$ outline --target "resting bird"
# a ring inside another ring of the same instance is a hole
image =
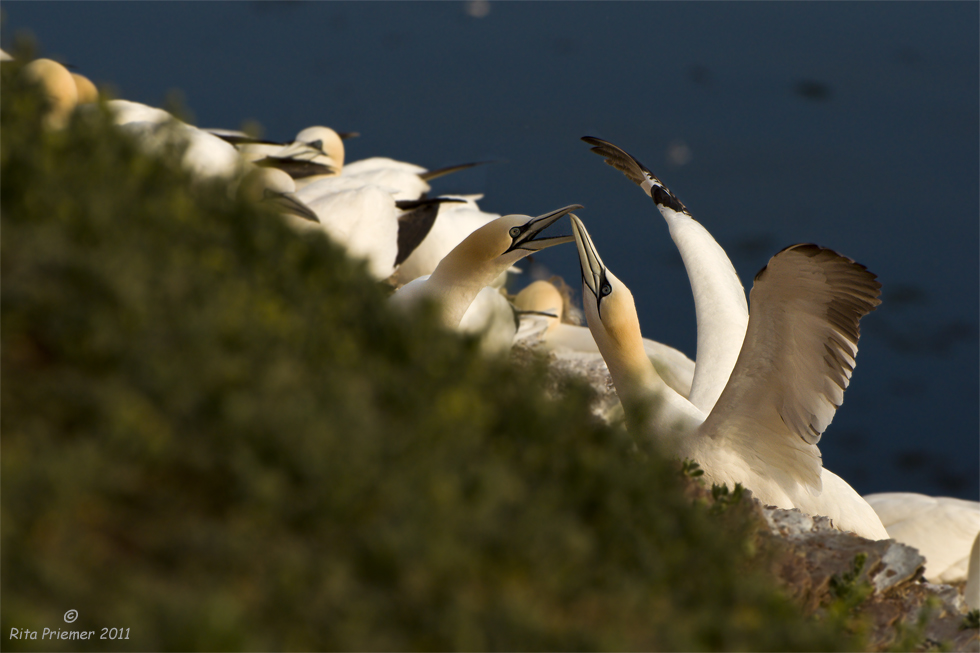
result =
[[[25,65],[22,72],[27,79],[39,86],[48,104],[44,118],[45,127],[52,129],[64,128],[77,104],[95,102],[98,94],[93,84],[85,77],[72,73],[59,63],[50,59],[39,58]]]
[[[548,281],[540,280],[532,283],[518,293],[513,302],[519,311],[523,312],[517,338],[536,348],[579,359],[602,356],[589,327],[563,322],[565,300],[556,287]],[[668,386],[684,397],[689,397],[696,364],[681,352],[669,346],[643,337],[644,351],[658,373]]]
[[[316,213],[295,196],[295,182],[287,173],[275,168],[255,167],[245,174],[238,183],[237,191],[239,195],[252,202],[268,207],[282,215],[312,223],[319,224],[319,219]]]
[[[391,298],[393,304],[403,306],[413,304],[424,298],[431,298],[441,305],[441,320],[447,328],[456,329],[470,305],[480,292],[489,285],[517,261],[530,254],[552,246],[572,241],[572,236],[538,237],[543,230],[571,211],[582,207],[578,205],[571,205],[534,218],[524,215],[507,215],[492,221],[474,231],[445,256],[430,276],[417,279],[400,288]]]
[[[344,138],[353,134],[340,134],[331,128],[322,126],[312,126],[301,130],[292,142],[270,152],[270,143],[243,143],[239,146],[247,159],[252,160],[259,166],[272,167],[282,170],[294,178],[297,188],[301,188],[316,181],[340,174],[344,164],[345,154]]]
[[[238,177],[244,170],[245,162],[232,145],[212,133],[180,121],[167,111],[140,103],[124,100],[109,100],[106,105],[113,117],[113,121],[125,132],[130,133],[145,150],[160,153],[175,144],[184,147],[180,163],[198,179],[224,178],[229,179]]]
[[[438,208],[438,213],[428,233],[395,273],[394,282],[398,285],[402,285],[422,276],[431,274],[442,259],[465,238],[475,230],[491,221],[498,219],[501,215],[482,211],[476,203],[483,195],[450,195],[445,198],[458,201],[441,204]]]
[[[980,530],[980,503],[949,497],[935,497],[914,493],[899,492],[870,494],[864,497],[879,516],[890,537],[902,543],[916,548],[926,559],[925,577],[929,582],[944,583],[962,582],[967,579],[971,548]]]
[[[837,411],[855,365],[860,319],[879,304],[880,285],[866,268],[830,250],[813,245],[794,245],[781,251],[756,275],[747,334],[733,371],[713,409],[707,413],[666,385],[645,354],[635,304],[629,290],[603,263],[581,220],[570,214],[583,277],[583,299],[588,325],[606,362],[625,411],[628,427],[635,433],[649,433],[675,455],[698,461],[708,482],[733,486],[740,482],[765,504],[830,517],[837,528],[875,540],[889,537],[874,511],[847,483],[823,467],[817,442]]]
[[[588,136],[581,139],[593,146],[592,151],[604,157],[606,163],[621,171],[651,197],[668,225],[671,236],[680,253],[689,277],[695,305],[697,324],[697,340],[696,363],[690,396],[690,402],[706,414],[711,410],[727,383],[740,351],[749,319],[749,315],[743,287],[732,264],[723,249],[700,223],[693,219],[687,208],[654,174],[633,157],[612,143]]]

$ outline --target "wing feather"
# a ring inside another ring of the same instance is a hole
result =
[[[624,173],[626,177],[641,187],[654,201],[660,207],[667,207],[679,213],[690,214],[684,204],[660,181],[658,177],[635,158],[624,150],[609,142],[595,137],[587,136],[580,139],[592,146],[591,151],[605,158],[605,163]]]
[[[767,451],[766,457],[813,488],[820,488],[820,455],[815,446],[838,410],[854,369],[860,335],[859,320],[878,306],[881,285],[865,267],[831,250],[809,243],[789,247],[775,255],[757,276],[750,297],[749,323],[742,349],[729,381],[701,430],[708,435],[734,438],[750,449]]]

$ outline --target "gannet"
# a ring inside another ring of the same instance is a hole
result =
[[[925,579],[935,583],[948,583],[961,582],[967,579],[971,547],[980,530],[980,502],[947,497],[934,497],[916,493],[899,492],[870,494],[863,497],[879,516],[890,537],[902,543],[916,548],[926,558]]]
[[[519,312],[523,312],[517,338],[535,348],[581,358],[602,357],[598,347],[589,327],[562,322],[565,311],[565,299],[553,283],[539,279],[518,293],[513,302]],[[667,385],[685,398],[690,394],[696,364],[681,352],[669,346],[643,337],[643,349],[658,373]]]
[[[242,174],[245,163],[233,146],[215,135],[179,120],[167,111],[136,102],[124,100],[111,100],[105,103],[113,118],[113,122],[125,132],[130,134],[148,151],[161,152],[174,143],[185,147],[181,160],[182,166],[199,179],[218,178],[232,179]]]
[[[402,287],[391,296],[393,305],[406,306],[427,298],[437,301],[441,307],[440,318],[445,327],[452,329],[459,327],[462,317],[481,290],[488,286],[514,263],[528,255],[545,248],[572,241],[572,236],[538,237],[543,230],[571,211],[582,207],[578,205],[571,205],[534,218],[517,214],[507,215],[486,224],[473,232],[445,256],[429,277],[414,280]]]
[[[368,185],[340,191],[326,196],[310,200],[303,196],[302,189],[296,192],[296,197],[312,210],[319,217],[319,225],[309,221],[289,220],[290,225],[302,231],[313,229],[320,230],[336,242],[344,246],[352,256],[367,260],[370,273],[379,280],[387,279],[394,272],[396,260],[398,256],[399,210],[392,194],[385,189],[372,185]]]
[[[605,158],[606,163],[621,171],[651,197],[668,225],[671,236],[680,253],[689,277],[695,304],[697,324],[696,366],[689,400],[704,413],[710,412],[726,384],[740,352],[749,317],[744,289],[731,262],[722,248],[672,192],[649,170],[633,157],[617,146],[600,139],[586,136],[581,139],[593,146],[592,151]]]
[[[651,434],[673,454],[698,461],[708,482],[730,486],[741,483],[765,504],[830,517],[837,528],[874,540],[889,538],[876,513],[845,481],[822,467],[818,441],[839,407],[855,364],[860,319],[879,304],[880,285],[865,267],[828,249],[809,244],[793,245],[776,254],[755,278],[749,324],[736,365],[714,408],[708,414],[667,386],[645,355],[635,304],[628,288],[604,265],[581,220],[571,215],[583,279],[583,300],[588,324],[611,374],[631,431]]]
[[[393,279],[396,285],[402,285],[422,276],[431,274],[442,259],[464,239],[477,229],[490,222],[499,218],[499,214],[483,212],[476,203],[483,195],[448,195],[443,197],[461,201],[441,204],[438,209],[438,214],[429,232],[397,270]]]
[[[241,147],[247,160],[253,160],[257,165],[275,167],[287,172],[295,181],[298,189],[320,179],[327,178],[340,174],[344,164],[345,152],[343,137],[331,128],[323,126],[312,126],[301,130],[292,142],[270,153],[266,145],[244,143]]]
[[[44,117],[44,125],[51,129],[61,129],[66,125],[71,114],[78,103],[78,88],[70,72],[61,64],[50,59],[39,58],[25,65],[23,69],[23,73],[27,79],[39,86],[48,103],[47,111]]]
[[[316,213],[295,196],[295,184],[293,180],[287,173],[275,168],[254,167],[242,177],[238,184],[238,193],[249,201],[269,207],[281,215],[293,217],[313,223],[319,224],[319,219]]]
[[[77,92],[77,104],[90,104],[98,101],[99,95],[97,88],[88,78],[83,75],[76,73],[70,73],[75,83]]]

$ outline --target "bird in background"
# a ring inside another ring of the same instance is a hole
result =
[[[518,309],[521,322],[516,339],[533,348],[555,353],[558,357],[567,357],[581,359],[601,358],[601,354],[589,327],[565,322],[566,300],[554,284],[544,280],[538,280],[527,286],[515,296],[514,305]],[[645,354],[668,386],[686,399],[690,394],[696,364],[682,352],[672,347],[644,337],[642,341]]]
[[[564,215],[582,207],[578,205],[571,205],[536,217],[516,214],[506,215],[490,222],[472,232],[440,261],[431,275],[414,280],[398,289],[391,297],[391,303],[396,306],[410,306],[427,299],[438,303],[440,321],[448,329],[457,329],[475,298],[515,263],[528,255],[546,248],[572,241],[572,236],[544,237],[540,233]],[[516,325],[512,321],[510,339],[516,332]],[[508,302],[507,309],[513,314]]]
[[[915,548],[926,558],[924,577],[931,583],[955,583],[967,581],[971,562],[971,550],[980,531],[980,502],[947,497],[934,497],[917,493],[901,492],[868,494],[864,497],[880,517],[890,537]]]
[[[65,127],[71,115],[79,105],[90,104],[98,101],[98,92],[94,84],[85,76],[70,72],[65,66],[51,59],[40,58],[27,63],[24,67],[22,73],[27,79],[39,86],[48,103],[44,121],[46,127],[50,129],[60,129]]]
[[[750,317],[745,339],[732,373],[712,411],[704,411],[669,387],[646,357],[632,293],[604,264],[583,223],[573,214],[571,219],[582,271],[584,309],[590,329],[607,365],[625,412],[629,430],[651,436],[672,454],[699,462],[707,482],[748,487],[764,504],[830,517],[837,528],[874,540],[889,538],[880,520],[865,500],[838,476],[823,468],[818,442],[839,407],[854,368],[860,319],[879,304],[880,285],[866,268],[830,250],[809,244],[793,245],[776,254],[755,278]]]

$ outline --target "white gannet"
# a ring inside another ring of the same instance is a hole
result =
[[[929,582],[942,583],[960,582],[967,579],[971,547],[980,530],[980,502],[947,497],[934,497],[916,493],[898,492],[864,495],[865,499],[879,516],[890,537],[902,543],[916,548],[926,559],[925,577]]]
[[[731,262],[722,248],[702,225],[694,219],[682,202],[649,170],[633,157],[617,146],[600,139],[586,136],[581,139],[592,146],[592,151],[604,157],[606,163],[621,171],[651,197],[668,225],[671,236],[680,253],[689,277],[696,309],[697,335],[696,364],[689,401],[705,413],[711,410],[723,390],[736,363],[746,331],[749,316],[744,289]]]
[[[521,322],[517,338],[526,342],[532,347],[561,354],[567,353],[577,358],[602,356],[589,327],[563,322],[566,300],[555,285],[546,280],[538,280],[522,289],[514,299],[514,305],[518,309]],[[644,351],[658,373],[667,385],[685,398],[690,394],[696,364],[679,350],[643,337]]]
[[[830,517],[837,528],[874,540],[889,538],[876,513],[847,483],[823,467],[817,443],[839,407],[855,364],[860,319],[879,304],[880,285],[864,267],[832,251],[813,245],[795,245],[778,252],[755,277],[750,318],[745,340],[734,369],[714,408],[708,414],[668,387],[645,355],[635,304],[628,288],[605,267],[581,220],[571,215],[583,278],[583,300],[588,324],[608,367],[631,429],[652,433],[673,454],[698,461],[708,482],[730,486],[741,483],[765,504]]]
[[[483,212],[476,203],[483,195],[448,195],[442,197],[461,201],[443,203],[438,208],[438,214],[429,232],[397,270],[393,279],[396,285],[402,285],[422,276],[431,274],[441,260],[471,233],[486,224],[499,218],[499,214]]]
[[[332,177],[340,173],[344,165],[345,153],[344,138],[357,135],[354,133],[341,134],[328,127],[322,126],[306,127],[298,133],[292,142],[272,151],[268,143],[244,142],[239,146],[245,158],[261,166],[276,167],[288,173],[295,181],[298,189],[320,179]]]
[[[388,190],[372,185],[366,185],[337,192],[310,200],[304,196],[301,188],[295,195],[319,217],[319,225],[303,220],[289,220],[290,224],[299,230],[320,229],[334,241],[344,246],[352,256],[367,260],[371,274],[380,280],[387,279],[394,271],[398,252],[399,218],[400,211],[393,196]]]
[[[316,213],[295,196],[295,182],[288,174],[279,169],[254,167],[246,173],[238,182],[237,193],[249,201],[269,207],[284,216],[290,216],[314,223],[319,224],[319,219]]]
[[[39,58],[25,65],[22,73],[26,78],[40,87],[41,91],[48,103],[47,112],[44,116],[44,123],[47,128],[54,129],[61,129],[66,125],[71,114],[78,103],[78,88],[70,72],[61,64],[50,59]]]
[[[545,248],[572,241],[572,236],[541,238],[537,237],[544,229],[580,205],[571,205],[534,218],[524,215],[507,215],[486,224],[473,232],[445,256],[429,277],[417,279],[405,285],[393,294],[390,301],[396,306],[408,306],[426,297],[436,301],[441,305],[440,317],[445,327],[452,329],[459,327],[462,318],[478,294],[516,262],[528,255]]]
[[[211,133],[179,120],[167,111],[136,102],[124,100],[109,100],[106,105],[113,117],[113,122],[125,132],[129,133],[148,151],[159,152],[174,144],[185,146],[181,160],[182,166],[199,179],[219,177],[230,179],[242,174],[245,163],[234,146]]]
[[[95,85],[86,76],[76,73],[70,73],[75,83],[77,92],[77,104],[89,104],[97,102],[99,97],[98,91]]]

